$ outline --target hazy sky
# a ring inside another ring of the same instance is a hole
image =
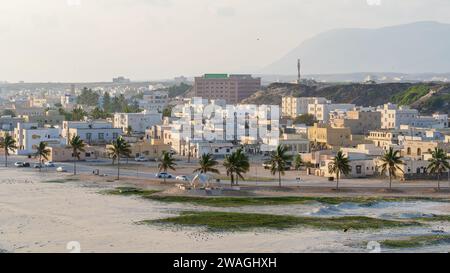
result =
[[[0,80],[17,81],[110,81],[113,76],[121,75],[137,80],[170,78],[179,75],[191,76],[209,72],[244,72],[257,73],[260,69],[276,60],[305,40],[325,30],[343,27],[378,27],[427,20],[450,23],[450,0],[445,0],[0,0]]]

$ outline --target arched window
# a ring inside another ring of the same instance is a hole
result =
[[[422,153],[422,152],[421,148],[418,148],[417,150],[417,154],[419,157]]]
[[[409,146],[407,149],[407,155],[411,155],[411,149]]]

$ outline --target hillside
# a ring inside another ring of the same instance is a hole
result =
[[[243,101],[243,103],[265,104],[281,104],[281,98],[284,96],[309,97],[311,96],[324,97],[338,103],[353,103],[357,105],[368,106],[377,106],[389,102],[397,103],[403,105],[408,105],[419,110],[424,113],[432,113],[437,112],[450,113],[450,83],[394,83],[372,84],[361,84],[357,83],[347,84],[330,84],[302,85],[283,83],[275,83],[270,85],[265,89],[258,92],[249,98]]]
[[[414,73],[436,72],[445,73],[450,71],[450,56],[447,51],[450,46],[450,25],[436,22],[417,22],[409,24],[372,29],[357,28],[337,29],[322,33],[304,42],[290,52],[262,70],[261,74],[291,75],[296,73],[296,63],[298,58],[302,59],[302,69],[304,74],[328,74],[362,72],[367,73],[381,72]]]

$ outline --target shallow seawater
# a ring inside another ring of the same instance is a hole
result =
[[[431,217],[434,215],[446,215],[448,210],[450,203],[426,201],[407,201],[403,202],[376,202],[369,204],[343,203],[336,205],[322,205],[318,208],[314,209],[306,215],[322,217],[345,216],[365,216],[386,219],[412,219],[422,217]]]

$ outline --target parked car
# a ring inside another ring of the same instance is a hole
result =
[[[149,161],[146,157],[142,156],[138,157],[136,157],[135,160],[137,162],[144,162]]]
[[[185,181],[189,181],[188,177],[184,175],[178,175],[180,176],[176,176],[176,180]]]
[[[16,162],[15,161],[14,166],[20,168],[30,167],[30,164],[26,162]]]
[[[158,178],[161,178],[172,179],[173,177],[171,174],[163,172],[159,173],[158,172],[155,176]]]
[[[45,167],[52,168],[57,166],[51,161],[47,162],[44,164]]]
[[[67,172],[67,170],[63,167],[61,166],[57,168],[56,171],[59,172]]]
[[[44,165],[38,164],[34,164],[34,168],[36,169],[40,169],[44,167]]]

